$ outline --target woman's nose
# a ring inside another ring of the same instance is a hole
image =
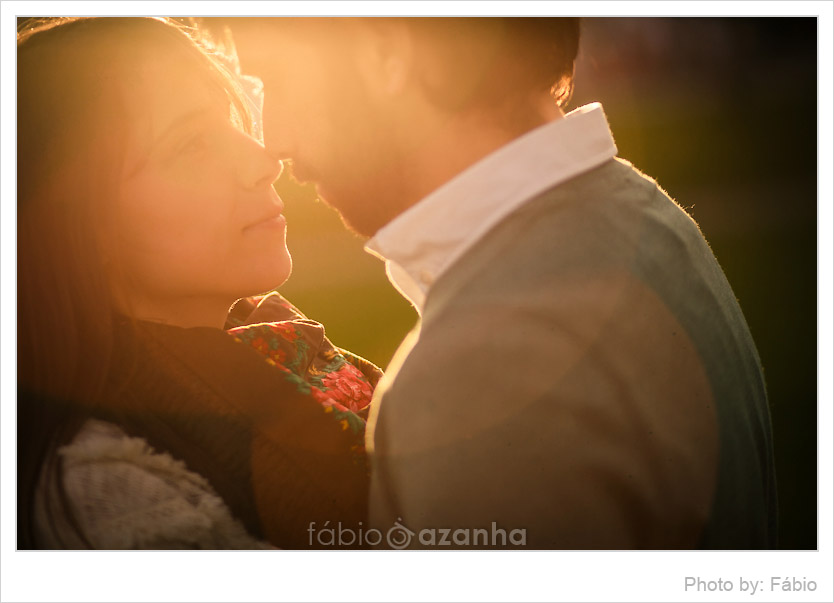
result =
[[[275,158],[269,154],[265,148],[256,140],[246,136],[245,149],[241,149],[235,160],[237,162],[238,174],[240,182],[246,189],[253,189],[270,186],[281,174],[283,170],[283,165],[280,159]]]
[[[282,98],[274,91],[270,91],[264,95],[264,102],[261,114],[261,129],[262,137],[266,150],[275,160],[288,159],[291,154],[288,149],[292,148],[290,144],[293,129],[287,121],[288,112]]]

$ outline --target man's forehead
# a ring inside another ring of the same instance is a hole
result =
[[[339,38],[344,42],[344,33],[349,30],[349,18],[329,17],[265,17],[255,18],[228,19],[226,22],[232,33],[237,44],[241,41],[256,41],[261,44],[277,44],[322,43]]]
[[[263,18],[261,19],[248,19],[244,22],[231,24],[230,28],[242,71],[246,73],[260,76],[280,70],[282,65],[291,64],[298,64],[309,69],[316,69],[330,59],[336,59],[347,51],[348,38],[344,34],[345,27],[331,18]]]

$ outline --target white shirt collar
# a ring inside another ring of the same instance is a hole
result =
[[[577,109],[516,139],[473,165],[388,223],[364,246],[367,251],[385,260],[389,280],[421,313],[428,291],[437,278],[500,221],[540,193],[602,164],[616,155],[617,150],[601,105],[593,103]]]

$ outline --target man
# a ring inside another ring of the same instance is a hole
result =
[[[390,280],[419,310],[422,320],[400,348],[375,398],[366,440],[372,457],[371,522],[382,531],[399,524],[406,536],[390,546],[566,549],[767,548],[775,545],[776,502],[769,413],[759,358],[736,298],[696,224],[652,181],[619,158],[601,106],[592,104],[565,115],[559,105],[569,95],[579,33],[577,19],[263,19],[232,24],[243,70],[261,77],[265,87],[264,130],[266,147],[278,157],[291,157],[297,177],[317,182],[321,196],[340,211],[349,227],[371,238],[366,249],[385,260]]]

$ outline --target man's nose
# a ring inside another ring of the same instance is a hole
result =
[[[281,164],[283,161],[288,159],[287,153],[283,151],[276,145],[271,145],[265,140],[265,152],[272,160]]]

